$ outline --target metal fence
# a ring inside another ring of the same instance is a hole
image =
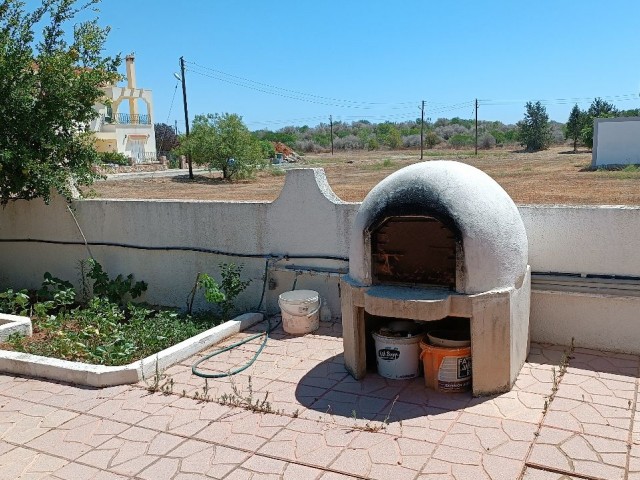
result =
[[[105,122],[113,124],[130,124],[151,125],[151,117],[146,114],[138,114],[118,113],[116,114],[105,118]]]

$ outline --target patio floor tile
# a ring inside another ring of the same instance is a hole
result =
[[[527,463],[533,466],[546,467],[571,474],[577,474],[605,480],[624,479],[627,457],[627,442],[546,427],[542,427],[534,445]]]
[[[567,371],[564,375],[556,393],[556,397],[566,398],[594,404],[606,405],[626,409],[630,409],[635,398],[635,382],[629,382],[625,377],[623,380],[606,378],[602,378],[592,375],[585,375],[581,369],[577,374],[573,369],[571,372]]]
[[[254,455],[244,462],[236,469],[227,476],[224,480],[272,480],[316,480],[322,471],[308,466],[291,463],[258,455]]]
[[[439,446],[429,460],[417,480],[513,480],[518,478],[524,466],[524,462],[497,456],[446,446]]]
[[[197,402],[192,399],[183,397],[176,397],[172,395],[167,397],[173,402],[158,410],[152,414],[148,415],[137,424],[139,426],[159,431],[163,431],[183,436],[191,436],[204,428],[213,421],[228,413],[232,408],[213,402]]]
[[[0,479],[100,480],[134,478],[138,480],[260,479],[325,480],[367,479],[412,480],[640,480],[640,415],[637,411],[640,357],[577,348],[569,354],[569,347],[535,344],[510,393],[473,399],[470,393],[446,394],[426,389],[423,378],[401,381],[389,380],[370,371],[363,380],[353,380],[344,367],[339,324],[322,324],[316,333],[295,337],[278,328],[254,365],[232,377],[205,380],[191,373],[191,366],[202,354],[185,360],[157,378],[153,377],[134,385],[95,389],[0,374]],[[258,348],[259,339],[201,364],[204,372],[221,372],[244,365]],[[224,340],[227,346],[250,333],[246,333]],[[569,362],[566,372],[560,377],[561,362]]]
[[[335,460],[350,442],[357,436],[357,432],[334,425],[316,421],[303,419],[295,419],[259,449],[257,453],[276,457],[317,467],[327,467]]]
[[[584,401],[556,397],[549,406],[542,425],[575,432],[615,439],[627,442],[633,412],[629,407],[621,408],[591,403]]]
[[[490,397],[483,397],[472,399],[469,406],[465,410],[466,412],[498,418],[516,420],[531,423],[539,423],[542,417],[545,406],[546,396],[519,390],[513,390],[506,393]]]
[[[62,456],[70,460],[74,460],[111,439],[129,428],[129,425],[82,414],[54,429],[53,429],[26,443],[26,446],[43,452]]]
[[[58,470],[69,462],[63,459],[21,447],[17,447],[0,455],[0,478],[5,479],[42,479],[47,477],[50,473]]]
[[[562,361],[567,357],[570,347],[566,346],[539,343],[531,342],[530,348],[530,352],[525,363],[532,368],[547,369],[558,368]]]
[[[360,431],[329,467],[334,470],[367,478],[383,480],[407,480],[415,478],[427,461],[435,448],[434,444],[423,441],[397,437],[379,432]]]
[[[581,480],[581,478],[561,473],[552,472],[529,467],[527,467],[523,476],[523,480]]]
[[[263,445],[273,437],[293,419],[287,416],[248,411],[238,408],[234,408],[204,428],[192,437],[194,438],[240,449],[257,451]]]
[[[385,413],[377,415],[375,419],[380,424],[386,424],[385,432],[397,436],[436,443],[440,442],[446,433],[451,427],[460,415],[459,411],[450,411],[428,406],[402,402],[398,401],[390,409],[390,413]]]
[[[639,357],[632,355],[622,354],[607,352],[605,353],[590,349],[576,348],[571,357],[567,371],[570,373],[576,373],[587,376],[612,380],[623,381],[634,383],[639,373],[640,362]]]
[[[472,414],[465,412],[459,417],[445,436],[441,443],[448,446],[522,461],[526,459],[530,446],[534,439],[538,427],[534,424]]]

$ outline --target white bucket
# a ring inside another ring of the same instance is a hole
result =
[[[420,350],[419,343],[423,337],[423,333],[415,333],[416,325],[412,322],[393,322],[381,332],[372,332],[375,341],[376,361],[378,372],[381,376],[391,379],[406,379],[418,377],[420,373]],[[394,336],[388,336],[383,334],[390,330],[392,331],[408,331],[407,335],[402,337]]]
[[[280,293],[278,301],[282,315],[283,328],[287,333],[294,334],[304,334],[312,332],[318,329],[319,325],[319,314],[321,303],[318,292],[310,290],[296,290]]]

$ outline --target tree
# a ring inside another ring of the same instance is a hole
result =
[[[168,152],[174,149],[179,145],[178,137],[173,127],[165,123],[155,123],[154,126],[156,145],[156,150],[159,152]]]
[[[577,152],[577,143],[580,138],[587,119],[587,114],[579,108],[577,104],[575,104],[570,113],[569,118],[565,126],[565,139],[573,139],[574,154]]]
[[[190,137],[181,137],[179,152],[183,154],[190,154],[193,161],[199,164],[207,164],[210,169],[221,170],[225,179],[229,179],[249,176],[260,166],[264,163],[260,143],[249,131],[239,115],[225,113],[221,115],[217,114],[199,115],[195,117]]]
[[[518,137],[521,145],[525,147],[528,152],[543,150],[547,148],[551,142],[551,128],[548,115],[544,106],[538,101],[534,103],[528,101],[525,106],[526,111],[524,119],[517,123],[518,133]]]
[[[97,114],[92,105],[102,102],[103,94],[101,86],[116,82],[120,77],[117,73],[120,57],[104,57],[102,51],[110,28],[100,28],[96,19],[80,22],[74,18],[79,15],[85,16],[99,0],[92,0],[81,6],[75,6],[76,0],[61,0],[45,1],[31,12],[24,11],[24,3],[17,0],[0,0],[0,125],[0,203],[4,205],[10,200],[41,198],[48,202],[53,189],[70,199],[74,183],[81,185],[90,184],[97,176],[91,167],[99,158],[93,147],[92,133],[84,131]],[[35,28],[44,23],[40,37],[36,41]],[[65,32],[72,24],[73,33]]]
[[[584,125],[581,133],[581,137],[584,144],[593,149],[594,121],[595,118],[609,118],[618,116],[619,113],[616,107],[612,104],[603,100],[599,97],[594,99],[588,110]]]

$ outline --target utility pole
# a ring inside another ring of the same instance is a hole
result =
[[[425,102],[426,101],[422,100],[421,109],[421,130],[420,139],[421,137],[420,146],[420,159],[423,160],[423,156],[424,136],[424,112]]]
[[[332,115],[330,115],[330,129],[331,147],[331,153],[333,156],[334,152],[334,147],[333,134]]]
[[[475,155],[477,155],[478,151],[478,101],[479,100],[475,99]]]
[[[184,112],[185,118],[185,126],[186,136],[188,137],[190,133],[188,112],[187,101],[186,87],[185,70],[184,59],[182,55],[180,58],[181,77],[183,97]],[[189,179],[194,179],[193,172],[191,155],[187,154],[187,158],[189,170]]]

